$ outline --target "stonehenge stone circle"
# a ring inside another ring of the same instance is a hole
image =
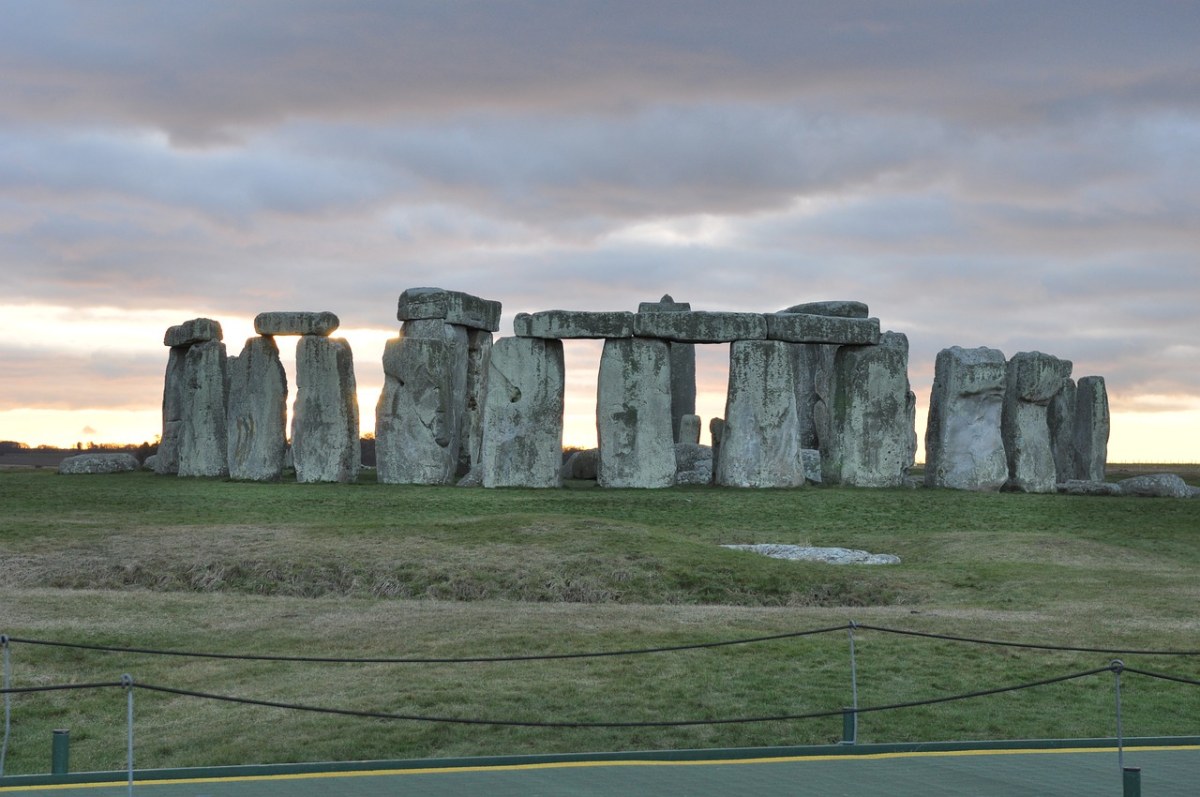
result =
[[[361,464],[359,437],[359,413],[351,348],[344,339],[304,334],[298,341],[296,352],[296,376],[297,389],[292,424],[292,453],[297,481],[303,483],[326,482],[351,482],[356,481]]]
[[[230,478],[258,481],[275,481],[281,478],[287,442],[287,379],[274,338],[265,336],[248,339],[240,355],[229,358],[227,365],[228,376],[227,439],[226,455]]]
[[[822,450],[822,477],[826,483],[866,487],[898,487],[903,485],[914,460],[914,432],[909,410],[908,339],[902,333],[887,332],[881,338],[879,345],[852,345],[839,347],[835,356],[831,421],[832,434],[828,443]]]
[[[667,487],[675,481],[676,461],[671,424],[671,389],[669,352],[667,342],[640,338],[606,339],[599,367],[597,409],[599,456],[597,473],[599,486],[644,488]]]
[[[562,341],[533,338],[512,337],[495,340],[489,363],[483,416],[482,483],[484,487],[530,487],[547,488],[561,486],[561,462],[565,371]]]
[[[1008,472],[1001,427],[1007,365],[1004,355],[998,350],[987,348],[965,349],[956,346],[940,351],[936,359],[925,441],[926,449],[925,486],[973,490],[997,490],[1007,482]]]
[[[554,310],[516,315],[512,337],[492,340],[500,322],[501,303],[458,291],[424,287],[404,290],[396,305],[401,334],[387,343],[383,356],[384,385],[375,410],[376,475],[378,482],[495,487],[557,487],[563,479],[596,478],[603,487],[661,488],[676,484],[713,484],[738,487],[799,487],[807,482],[869,487],[914,486],[908,474],[916,452],[916,398],[908,381],[908,337],[881,329],[865,303],[848,300],[807,302],[773,313],[695,311],[670,296],[639,304],[637,312]],[[160,447],[146,465],[157,473],[271,481],[293,466],[300,482],[351,482],[360,470],[359,415],[352,353],[346,340],[330,337],[341,323],[333,312],[261,312],[240,355],[227,358],[219,322],[201,317],[167,329]],[[962,489],[1105,494],[1170,493],[1177,485],[1162,483],[1125,492],[1103,482],[1110,422],[1105,382],[1099,375],[1072,381],[1070,361],[1037,352],[1021,352],[1008,361],[997,349],[955,347],[938,353],[926,432],[926,486]],[[604,340],[595,402],[599,447],[562,460],[564,373],[563,339]],[[712,447],[699,445],[701,419],[696,414],[696,350],[699,343],[729,344],[729,376],[724,417],[709,419]],[[290,448],[286,436],[288,386],[275,336],[298,336]]]
[[[1069,376],[1072,366],[1070,361],[1034,351],[1017,353],[1008,362],[1002,417],[1002,435],[1008,468],[1006,488],[1026,492],[1053,492],[1057,483],[1055,460],[1050,444],[1048,406]]]

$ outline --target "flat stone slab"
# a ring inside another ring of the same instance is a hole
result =
[[[726,343],[741,340],[764,340],[767,336],[767,321],[763,314],[754,313],[695,311],[657,311],[635,314],[633,335],[685,343]]]
[[[65,475],[105,474],[136,471],[140,467],[137,458],[128,453],[85,453],[63,459],[59,464],[58,473]]]
[[[221,325],[217,321],[206,318],[197,318],[185,322],[179,325],[169,327],[164,336],[164,345],[168,347],[175,347],[188,346],[212,340],[220,341],[223,337]]]
[[[787,314],[807,314],[838,317],[865,319],[869,317],[868,305],[862,302],[851,300],[831,300],[797,304],[779,312]]]
[[[639,313],[655,312],[670,312],[691,311],[691,305],[687,302],[675,302],[670,294],[665,294],[659,302],[640,302],[638,310]]]
[[[549,310],[533,313],[519,313],[514,320],[514,332],[517,337],[529,337],[547,339],[610,339],[633,338],[635,313],[627,311],[585,311]]]
[[[399,298],[397,317],[399,321],[442,319],[447,323],[494,332],[498,331],[501,312],[501,302],[488,300],[462,292],[426,287],[406,289]]]
[[[1118,482],[1122,495],[1144,497],[1189,498],[1193,496],[1193,490],[1182,478],[1175,474],[1164,473],[1139,476],[1125,479]]]
[[[254,327],[257,334],[267,336],[296,335],[309,335],[328,336],[339,327],[340,321],[337,315],[328,311],[315,312],[301,311],[262,312],[255,318]]]
[[[878,318],[856,318],[800,313],[778,313],[765,315],[768,339],[797,343],[835,344],[844,345],[877,345],[880,338],[880,326]]]
[[[734,550],[743,550],[778,559],[820,562],[830,564],[859,564],[876,565],[899,564],[901,560],[898,556],[887,554],[873,554],[865,551],[835,547],[816,547],[781,544],[751,544],[749,545],[722,545],[722,547]]]
[[[1072,479],[1056,484],[1056,490],[1060,493],[1070,495],[1097,496],[1118,496],[1122,494],[1122,490],[1119,484],[1089,480],[1076,480]]]

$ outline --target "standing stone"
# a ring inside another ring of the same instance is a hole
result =
[[[201,477],[226,476],[228,472],[227,458],[226,407],[226,351],[224,343],[218,340],[209,340],[189,346],[184,359],[184,385],[178,469],[178,476]]]
[[[179,465],[179,451],[183,432],[184,396],[186,385],[185,369],[187,346],[174,346],[169,349],[168,362],[165,373],[162,406],[162,417],[163,425],[154,470],[158,475],[174,475],[178,473]]]
[[[277,481],[281,477],[286,446],[287,378],[273,337],[257,337],[248,339],[240,355],[229,359],[227,366],[229,383],[227,419],[227,458],[230,478],[258,481]]]
[[[1004,485],[1008,474],[1001,429],[1001,421],[1007,367],[1004,355],[998,350],[986,348],[966,349],[956,346],[940,351],[936,360],[926,435],[926,457],[925,482],[927,486],[972,490],[997,490]]]
[[[837,345],[813,344],[790,344],[797,379],[794,385],[796,396],[801,442],[803,448],[818,449],[830,438],[830,414],[832,382]]]
[[[826,483],[865,487],[902,487],[913,462],[913,427],[909,417],[908,338],[901,333],[887,332],[882,335],[879,345],[840,346],[835,357],[831,422],[832,434],[822,452],[822,477]]]
[[[1104,481],[1107,461],[1107,444],[1110,432],[1109,406],[1104,377],[1099,376],[1087,376],[1080,379],[1077,386],[1074,437],[1074,447],[1078,462],[1080,480]]]
[[[1056,474],[1054,455],[1050,445],[1048,404],[1062,388],[1064,380],[1070,375],[1071,362],[1038,352],[1020,352],[1012,357],[1008,365],[1002,417],[1002,434],[1008,466],[1007,488],[1025,492],[1055,492]]]
[[[606,339],[600,363],[598,382],[597,421],[599,448],[598,483],[605,487],[657,488],[670,486],[674,481],[676,462],[671,423],[671,379],[668,347],[665,342],[640,338]]]
[[[695,343],[668,342],[670,362],[672,409],[672,430],[675,442],[699,442],[678,437],[681,417],[695,413],[696,391],[696,360]],[[692,309],[689,302],[675,302],[670,294],[665,294],[659,302],[644,302],[639,304],[638,313],[688,312]]]
[[[376,410],[376,447],[377,479],[383,483],[418,484],[450,484],[456,480],[460,454],[468,355],[465,329],[460,338],[456,334],[422,337],[407,335],[388,341],[383,358],[385,381]]]
[[[724,435],[725,427],[725,423],[723,418],[711,418],[709,426],[711,442],[712,458],[713,484],[715,484],[719,460],[721,444]]]
[[[351,347],[345,339],[306,335],[299,339],[296,352],[296,377],[297,389],[292,422],[292,453],[297,481],[306,483],[321,482],[351,482],[356,481],[361,464],[359,437],[359,413]]]
[[[1047,408],[1047,418],[1050,443],[1055,465],[1056,484],[1080,479],[1078,455],[1075,446],[1076,383],[1068,377],[1064,380],[1060,390],[1050,402]]]
[[[679,421],[677,432],[677,438],[680,443],[689,444],[699,444],[701,429],[701,417],[695,414],[684,414]]]
[[[461,444],[459,456],[458,475],[463,476],[480,464],[482,443],[483,411],[488,365],[493,344],[493,334],[488,330],[468,329],[466,382],[465,387],[465,405],[462,418]]]
[[[798,487],[805,483],[799,432],[799,421],[794,384],[796,372],[791,344],[779,341],[751,340],[732,342],[730,349],[729,381],[724,428],[717,465],[716,483],[725,486],[750,487]]]
[[[484,487],[560,487],[565,372],[562,342],[557,340],[512,337],[498,339],[493,345],[487,373],[487,387],[483,416],[483,442],[481,454],[482,483]]]

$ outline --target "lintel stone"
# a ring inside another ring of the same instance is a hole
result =
[[[164,336],[164,345],[170,347],[189,346],[199,343],[215,340],[219,341],[223,339],[221,325],[217,321],[206,318],[196,318],[168,328]]]
[[[498,331],[501,311],[501,302],[487,300],[462,292],[446,290],[439,288],[421,287],[406,289],[399,298],[397,318],[401,321],[436,319],[442,319],[447,323],[494,332]]]
[[[767,338],[786,342],[849,345],[874,345],[879,343],[880,335],[879,319],[864,319],[795,313],[766,314]]]
[[[585,311],[549,310],[531,314],[521,313],[514,318],[514,332],[517,337],[529,337],[547,339],[616,339],[633,337],[634,313],[626,311]]]
[[[741,340],[761,340],[767,337],[767,321],[763,314],[734,312],[684,311],[666,312],[656,311],[636,314],[634,321],[634,336],[662,339],[675,342],[694,343],[726,343]]]
[[[328,311],[317,312],[299,311],[260,312],[255,318],[254,327],[257,334],[267,336],[306,335],[328,336],[339,327],[340,321],[337,315]]]
[[[779,312],[789,314],[795,313],[837,317],[865,319],[869,317],[869,310],[867,304],[852,300],[828,300],[798,304]]]

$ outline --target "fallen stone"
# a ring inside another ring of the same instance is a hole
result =
[[[514,319],[514,334],[519,337],[530,337],[550,339],[599,339],[632,338],[634,313],[626,311],[584,311],[550,310],[533,313],[520,313]]]
[[[747,551],[773,558],[798,561],[811,561],[829,564],[854,564],[879,565],[900,564],[900,557],[889,554],[873,554],[865,551],[834,547],[816,547],[781,544],[762,544],[740,545],[729,544],[720,546],[733,550]]]
[[[489,364],[483,417],[482,480],[483,487],[527,487],[548,488],[561,486],[561,454],[565,374],[562,342],[555,340],[511,337],[498,339],[493,345]]]
[[[671,421],[670,363],[667,344],[659,339],[606,339],[599,367],[597,407],[597,422],[599,449],[598,484],[604,487],[633,488],[663,488],[674,483],[676,467]]]
[[[751,313],[694,311],[674,312],[655,312],[635,314],[634,335],[638,336],[685,343],[724,343],[742,340],[761,340],[766,338],[767,329],[766,320],[762,314]]]
[[[1054,492],[1056,484],[1056,465],[1050,442],[1048,406],[1070,375],[1072,362],[1039,352],[1020,352],[1011,358],[1008,364],[1001,426],[1008,469],[1008,479],[1004,488],[1023,492],[1040,493]]]
[[[1122,489],[1119,484],[1100,481],[1071,479],[1056,485],[1057,492],[1069,495],[1096,496],[1117,496],[1122,494]]]
[[[712,449],[707,446],[689,443],[679,443],[674,445],[675,458],[676,464],[675,483],[679,485],[710,485],[713,477],[712,468]]]
[[[831,300],[825,301],[812,302],[794,305],[779,312],[785,314],[806,314],[847,318],[867,319],[869,315],[868,305],[859,301],[847,300]]]
[[[766,319],[768,339],[799,343],[810,343],[848,345],[872,345],[879,343],[880,331],[878,319],[863,319],[807,314],[767,314]]]
[[[221,325],[215,320],[204,318],[196,318],[175,326],[169,327],[164,336],[164,345],[169,347],[190,346],[198,343],[223,340]]]
[[[328,336],[339,327],[340,323],[338,316],[331,312],[283,311],[285,312],[265,312],[257,315],[254,322],[254,327],[257,334],[267,336],[306,335]]]
[[[1140,476],[1125,479],[1118,482],[1122,495],[1142,497],[1188,498],[1193,496],[1193,490],[1182,478],[1175,474],[1166,473]]]
[[[879,345],[839,347],[835,357],[830,438],[821,450],[823,480],[827,483],[864,487],[902,487],[913,463],[914,449],[913,440],[914,432],[909,412],[908,339],[902,333],[888,332],[881,337]]]
[[[222,477],[228,475],[226,410],[227,402],[227,358],[225,344],[215,339],[189,346],[184,357],[184,387],[182,395],[182,415],[177,474],[182,477]]]
[[[778,341],[754,340],[734,342],[730,347],[729,378],[724,426],[716,467],[716,484],[735,487],[797,487],[805,484],[794,383],[796,378],[795,363],[790,344]]]
[[[282,475],[287,428],[287,378],[273,337],[266,336],[248,339],[240,355],[228,360],[227,459],[230,478],[257,481],[278,481]]]
[[[442,319],[447,323],[494,332],[498,331],[501,312],[501,302],[486,300],[469,294],[437,288],[422,287],[406,289],[399,298],[397,317],[400,321],[431,319]]]
[[[999,490],[1007,480],[1008,472],[1001,430],[1001,422],[1007,366],[1004,356],[1000,351],[987,348],[965,349],[956,346],[940,351],[936,359],[926,435],[925,486],[972,490]]]
[[[343,339],[305,335],[299,338],[296,351],[296,378],[297,388],[292,423],[292,457],[298,482],[307,483],[325,482],[347,483],[356,481],[361,465],[361,452],[359,440],[359,415],[352,352],[348,342]]]
[[[64,475],[82,475],[105,474],[136,471],[140,466],[136,457],[128,453],[85,453],[65,458],[60,461],[57,473]]]
[[[562,479],[567,480],[597,480],[599,448],[590,448],[573,452],[562,465]]]

